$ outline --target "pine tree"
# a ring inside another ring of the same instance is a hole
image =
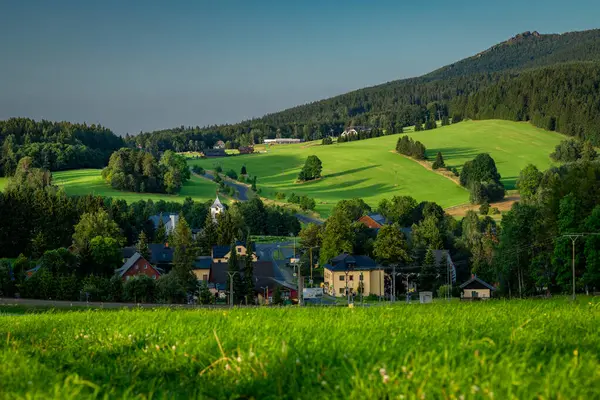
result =
[[[241,168],[240,174],[243,175],[247,175],[247,170],[245,165],[244,164]]]
[[[174,249],[173,264],[173,271],[177,277],[188,290],[192,289],[196,284],[196,279],[192,272],[193,266],[196,256],[197,250],[194,245],[192,234],[190,228],[182,214],[180,214],[178,222],[172,234],[172,245]]]
[[[155,232],[155,242],[164,244],[166,242],[167,238],[165,223],[164,224],[162,213],[159,216],[159,222],[157,228]]]
[[[584,143],[583,148],[581,154],[581,158],[585,161],[592,161],[596,159],[597,155],[597,153],[590,141],[589,140]]]
[[[140,254],[147,260],[150,260],[150,252],[149,250],[147,237],[144,231],[142,231],[139,236],[138,241],[136,244],[136,251]]]
[[[198,250],[200,255],[210,255],[213,246],[218,244],[218,237],[217,224],[213,220],[212,215],[208,212],[204,222],[204,227],[197,240],[197,244]]]
[[[419,291],[432,291],[436,278],[436,272],[435,260],[432,249],[430,247],[427,251],[421,271],[419,275]]]
[[[254,297],[254,274],[253,251],[252,249],[253,245],[250,236],[248,232],[246,243],[246,248],[247,252],[245,258],[245,262],[243,274],[244,276],[243,282],[245,287],[245,291],[246,299],[247,304],[252,304]]]
[[[445,167],[445,163],[441,152],[438,152],[436,156],[436,158],[432,166],[433,169],[443,168]]]
[[[241,272],[239,268],[238,259],[235,240],[232,240],[230,248],[230,256],[228,262],[228,279],[227,286],[230,293],[233,289],[233,298],[234,304],[239,304],[241,300],[245,298],[245,292],[244,288],[240,274]],[[234,277],[230,277],[231,273]],[[230,284],[233,282],[233,285]]]

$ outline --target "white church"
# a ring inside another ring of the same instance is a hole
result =
[[[218,194],[210,209],[211,215],[213,222],[217,223],[217,215],[220,214],[225,211],[225,207],[221,202],[218,196]]]

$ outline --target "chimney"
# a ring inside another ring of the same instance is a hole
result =
[[[475,274],[471,274],[471,279],[473,279],[477,276]]]
[[[168,242],[165,242],[165,248],[168,248],[169,246]]]
[[[176,215],[172,214],[170,215],[171,225],[171,229],[173,230],[175,229],[176,221]]]

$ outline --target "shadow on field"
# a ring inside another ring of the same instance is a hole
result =
[[[358,168],[342,171],[336,173],[325,175],[324,178],[330,178],[342,176],[359,172],[373,168],[376,168],[382,166],[380,165],[368,165],[370,166],[366,166]]]
[[[434,160],[438,152],[441,152],[443,157],[445,161],[450,160],[461,158],[474,158],[477,154],[481,153],[472,148],[460,147],[446,147],[444,148],[439,148],[427,149],[426,154],[429,159]]]
[[[518,178],[519,177],[513,176],[509,176],[511,177],[501,177],[501,181],[506,189],[508,190],[515,189],[516,187],[516,182]]]

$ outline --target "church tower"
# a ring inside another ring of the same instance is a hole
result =
[[[220,202],[218,195],[217,196],[210,208],[211,215],[213,222],[217,223],[217,215],[222,213],[225,209],[224,205]]]

